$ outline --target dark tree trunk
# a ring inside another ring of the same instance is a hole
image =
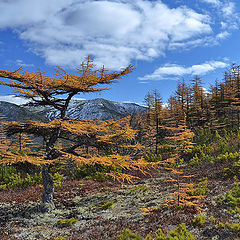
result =
[[[44,192],[42,198],[43,208],[42,206],[42,211],[47,212],[52,210],[56,207],[55,206],[53,201],[54,187],[53,181],[49,173],[50,165],[48,164],[46,164],[42,166],[42,179],[44,190]]]
[[[54,188],[54,184],[52,178],[49,173],[51,165],[52,164],[44,164],[42,167],[42,179],[44,190],[44,192],[42,198],[42,209],[40,209],[44,212],[49,212],[55,208],[55,206],[53,200]],[[56,152],[54,148],[55,143],[56,143],[58,138],[60,134],[60,128],[55,131],[55,132],[50,138],[48,142],[46,144],[46,160],[52,160],[56,159],[59,155]]]
[[[52,178],[49,173],[50,168],[50,164],[44,164],[42,167],[42,179],[43,183],[44,191],[42,198],[42,209],[40,209],[44,212],[48,212],[54,209],[55,207],[53,200],[54,188],[54,184]],[[54,147],[59,137],[61,132],[61,128],[60,127],[56,129],[56,130],[50,137],[48,141],[46,143],[46,160],[53,160],[57,158],[59,156]],[[75,93],[70,93],[66,100],[64,105],[60,110],[60,119],[63,119],[62,120],[66,117],[66,113],[69,103],[71,99],[76,93],[74,92]]]

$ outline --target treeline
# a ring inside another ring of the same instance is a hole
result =
[[[233,66],[231,69],[225,72],[222,82],[215,81],[215,84],[211,86],[209,92],[204,88],[201,79],[197,76],[193,79],[190,85],[187,85],[184,81],[179,83],[175,95],[169,98],[167,109],[170,116],[177,122],[183,119],[185,113],[187,124],[190,128],[195,129],[201,127],[208,127],[211,129],[222,129],[228,127],[234,128],[235,127],[239,128],[240,118],[240,66]]]
[[[184,81],[179,82],[175,92],[168,100],[164,107],[160,94],[157,90],[147,93],[144,100],[148,111],[144,114],[137,116],[133,122],[134,127],[139,130],[138,138],[149,150],[157,152],[164,142],[169,133],[169,127],[178,127],[180,123],[184,122],[188,128],[192,130],[197,135],[200,129],[206,129],[213,133],[216,131],[221,134],[228,129],[235,130],[239,129],[240,119],[240,66],[234,66],[225,72],[222,82],[215,81],[215,84],[211,86],[209,90],[206,90],[203,86],[202,80],[197,76],[188,84]]]

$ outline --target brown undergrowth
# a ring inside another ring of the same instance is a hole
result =
[[[227,222],[234,223],[238,222],[239,216],[227,213],[227,206],[221,206],[216,204],[216,197],[232,188],[234,180],[224,178],[223,171],[225,167],[212,167],[211,174],[201,168],[183,169],[187,172],[191,171],[195,176],[191,181],[197,186],[200,178],[208,176],[208,192],[205,197],[201,198],[198,203],[204,211],[198,212],[194,205],[180,208],[176,206],[170,208],[165,205],[165,201],[174,189],[166,180],[169,174],[167,171],[161,172],[154,171],[151,177],[147,176],[141,180],[135,181],[131,184],[121,185],[119,183],[110,181],[100,182],[96,182],[91,180],[71,181],[64,181],[62,185],[56,189],[55,196],[56,210],[48,214],[41,214],[38,210],[41,200],[42,189],[38,186],[25,189],[18,189],[0,192],[0,239],[47,239],[54,240],[58,237],[62,237],[68,240],[83,239],[95,240],[117,239],[122,229],[127,228],[144,237],[148,234],[153,236],[157,229],[161,228],[166,233],[175,228],[181,223],[185,223],[188,229],[196,239],[238,239],[240,232],[221,225]],[[75,223],[70,226],[58,227],[57,222],[60,219],[76,219]],[[193,223],[194,217],[201,215],[206,219],[206,223],[197,225]],[[149,211],[141,211],[146,208]],[[102,208],[103,205],[110,207]]]

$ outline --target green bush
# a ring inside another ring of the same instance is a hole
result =
[[[202,128],[200,129],[196,132],[194,137],[194,141],[197,142],[202,145],[205,144],[209,144],[214,141],[214,135],[209,128]]]
[[[208,162],[212,164],[214,163],[215,159],[214,157],[208,154],[204,154],[202,157],[202,161],[204,162]]]
[[[225,168],[224,171],[225,175],[228,176],[235,176],[239,177],[240,175],[240,160],[236,161],[238,162],[234,162],[232,167],[230,168]]]
[[[225,223],[219,222],[218,225],[219,228],[227,228],[233,231],[239,231],[240,229],[240,223],[231,223],[227,222]]]
[[[57,237],[53,240],[67,240],[67,238],[60,236],[61,237]]]
[[[203,178],[198,180],[201,182],[198,183],[197,188],[193,189],[195,188],[190,188],[190,191],[187,191],[187,194],[190,196],[205,196],[209,191],[209,189],[207,187],[208,182],[208,178]]]
[[[148,192],[149,190],[149,186],[141,185],[138,186],[130,188],[131,193],[138,192]]]
[[[240,160],[240,152],[231,153],[225,152],[227,153],[218,155],[217,160],[217,161],[222,162],[229,162],[236,161]]]
[[[192,235],[187,229],[185,223],[181,224],[176,228],[171,231],[166,235],[165,235],[161,229],[158,229],[155,234],[155,237],[152,239],[150,235],[146,235],[148,236],[145,238],[141,237],[141,236],[134,233],[129,229],[124,229],[120,235],[117,237],[121,240],[193,240],[195,239]]]
[[[41,173],[37,174],[36,172],[35,175],[31,176],[27,173],[25,178],[22,178],[20,174],[21,173],[16,173],[12,172],[3,179],[4,180],[0,182],[0,189],[9,189],[17,187],[24,187],[33,186],[41,183],[42,181]]]
[[[224,205],[232,207],[240,206],[240,182],[239,182],[234,185],[234,187],[229,191],[227,191],[225,195],[221,195],[218,197],[216,202],[221,205]]]
[[[72,173],[71,179],[76,180],[86,179],[93,180],[101,182],[108,180],[110,177],[105,173],[109,171],[109,167],[98,165],[91,166],[85,165],[83,165],[76,168],[75,169]],[[117,171],[121,171],[120,169]]]
[[[78,222],[78,220],[74,218],[69,218],[71,219],[59,219],[56,224],[58,227],[69,227]]]
[[[148,162],[157,162],[162,160],[162,158],[161,154],[156,154],[148,152],[147,154],[146,152],[145,160]]]
[[[61,186],[64,179],[64,175],[62,174],[60,174],[57,172],[53,174],[50,174],[54,183],[54,187],[60,187]]]
[[[193,225],[196,226],[202,227],[206,222],[206,216],[198,215],[193,219]]]
[[[190,166],[194,167],[200,165],[200,164],[202,161],[201,160],[197,155],[196,153],[194,157],[190,159],[189,164]]]
[[[187,152],[193,155],[198,154],[196,155],[202,156],[204,154],[210,154],[214,152],[214,148],[213,147],[209,145],[207,146],[206,144],[200,145],[199,146],[199,142],[198,145],[196,145],[189,149],[188,150]]]
[[[110,201],[106,202],[102,203],[104,204],[99,205],[100,208],[106,210],[111,208],[114,204],[114,202],[113,201]]]
[[[0,166],[0,182],[6,182],[10,175],[14,173],[16,173],[16,169],[12,166]]]
[[[140,236],[134,233],[129,229],[124,229],[120,235],[117,237],[121,240],[142,240],[144,239]]]

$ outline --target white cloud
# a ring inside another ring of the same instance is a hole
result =
[[[203,93],[206,94],[211,94],[211,92],[205,88],[203,86],[202,90],[203,88]]]
[[[213,71],[219,68],[225,68],[229,65],[227,63],[220,61],[210,61],[201,64],[193,65],[189,67],[185,67],[180,65],[172,64],[165,64],[164,66],[160,67],[157,69],[151,74],[145,75],[144,77],[140,77],[139,80],[143,81],[144,80],[166,80],[166,78],[174,80],[176,80],[176,76],[181,77],[179,76],[190,75],[204,75],[209,72]]]
[[[132,1],[128,0],[44,0],[39,1],[25,0],[13,0],[9,1],[0,1],[0,7],[1,11],[0,20],[0,29],[5,29],[10,28],[19,34],[20,38],[27,41],[30,45],[31,50],[43,57],[48,64],[75,67],[88,55],[93,56],[96,63],[100,65],[104,64],[107,68],[116,69],[127,66],[133,60],[150,60],[165,54],[166,50],[178,48],[214,44],[228,35],[224,32],[215,32],[214,27],[213,15],[198,12],[185,6],[180,6],[175,8],[171,8],[160,0],[153,1],[141,0]],[[235,22],[235,6],[231,1],[226,3],[225,0],[219,5],[219,0],[201,0],[219,6],[219,11],[214,12],[215,15],[221,12],[221,17],[216,24],[224,24],[226,29],[229,25],[229,15],[234,16],[231,22]]]
[[[150,82],[146,81],[141,81],[138,83],[143,84],[148,84]]]
[[[218,6],[222,4],[221,3],[219,0],[202,0],[202,2],[207,2],[205,3],[213,4]]]
[[[230,33],[226,31],[222,31],[224,32],[221,32],[218,34],[216,36],[217,39],[224,39],[230,36]]]
[[[232,2],[228,2],[224,4],[222,8],[222,11],[225,16],[233,16],[235,12],[235,4]]]
[[[17,65],[21,67],[34,67],[34,64],[31,64],[25,63],[21,60],[19,59],[17,60],[16,61]]]

